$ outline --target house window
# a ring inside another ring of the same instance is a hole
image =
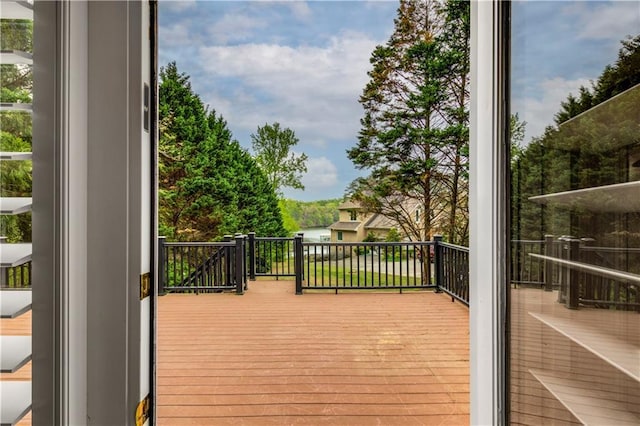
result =
[[[343,239],[343,233],[342,231],[338,231],[337,234],[337,239],[338,241],[342,241]]]
[[[357,220],[357,214],[355,210],[351,210],[350,213],[350,220],[353,221]]]

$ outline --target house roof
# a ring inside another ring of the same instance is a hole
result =
[[[329,229],[333,230],[348,231],[356,231],[359,226],[360,226],[361,222],[356,221],[352,221],[344,222],[338,221],[329,226]]]
[[[376,214],[367,221],[365,225],[365,229],[382,229],[389,230],[392,228],[397,228],[397,222],[391,219],[380,214]]]
[[[350,200],[347,200],[339,205],[338,208],[339,210],[356,209],[360,209],[362,208],[361,205]]]

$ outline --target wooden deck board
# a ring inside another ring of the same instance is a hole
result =
[[[158,417],[160,425],[202,424],[317,425],[367,425],[372,424],[423,425],[438,424],[461,425],[469,423],[469,374],[468,309],[443,295],[430,293],[385,294],[307,294],[295,296],[292,281],[270,282],[251,282],[249,291],[243,296],[222,294],[192,295],[171,295],[159,298],[158,365]],[[198,324],[211,324],[204,331]]]
[[[158,425],[198,425],[469,425],[469,370],[468,309],[442,294],[412,292],[400,295],[392,293],[307,294],[295,296],[292,281],[270,282],[251,282],[247,294],[168,295],[158,298],[158,358],[157,381]],[[17,318],[0,320],[3,334],[30,335],[31,312]],[[30,363],[14,374],[1,374],[1,380],[30,380]],[[26,426],[32,422],[29,414],[19,425]]]

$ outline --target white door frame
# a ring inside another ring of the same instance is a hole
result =
[[[508,268],[509,234],[508,217],[508,178],[507,161],[509,151],[506,136],[505,117],[508,117],[507,105],[508,93],[508,67],[506,51],[508,44],[508,2],[496,1],[473,1],[471,7],[471,69],[470,166],[470,369],[471,425],[493,425],[506,423],[508,412],[506,405],[506,342],[507,294],[505,285]]]
[[[153,306],[149,297],[140,300],[141,275],[152,272],[155,230],[152,220],[154,216],[152,144],[155,140],[144,127],[144,84],[150,85],[150,7],[148,2],[67,1],[36,2],[34,8],[34,41],[33,269],[33,424],[105,424],[134,425],[137,405],[151,391],[152,375],[153,335],[150,322]]]

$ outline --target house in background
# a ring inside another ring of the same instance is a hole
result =
[[[361,242],[370,234],[374,236],[378,240],[384,240],[393,228],[400,234],[401,239],[411,239],[403,232],[403,228],[397,220],[382,214],[369,212],[360,204],[356,201],[348,200],[338,206],[339,214],[339,220],[328,227],[331,232],[331,242]],[[415,200],[407,200],[402,203],[402,208],[411,219],[416,226],[421,221],[421,211],[419,203]]]

